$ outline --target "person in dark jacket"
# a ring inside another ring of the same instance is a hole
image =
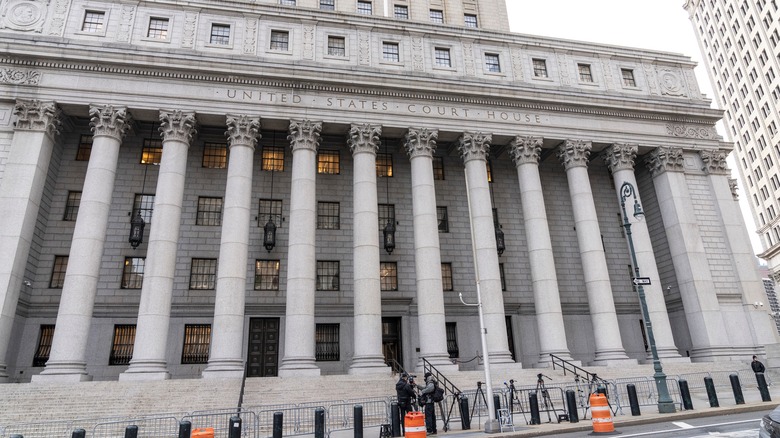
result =
[[[425,420],[427,435],[436,435],[437,431],[435,405],[433,398],[435,389],[437,384],[431,372],[425,372],[425,385],[417,385],[418,389],[420,389],[420,403],[424,404]]]
[[[396,384],[397,397],[397,401],[401,418],[401,429],[403,434],[405,417],[408,412],[412,411],[412,403],[416,397],[415,389],[409,384],[409,375],[406,373],[401,373],[399,380]]]
[[[754,355],[753,358],[751,365],[752,370],[757,374],[758,373],[763,373],[765,372],[765,368],[763,364],[756,358],[758,357]]]

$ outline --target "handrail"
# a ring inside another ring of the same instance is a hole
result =
[[[424,372],[431,372],[440,385],[444,388],[445,394],[450,393],[457,397],[461,395],[462,391],[443,374],[425,358],[421,358],[423,365]]]
[[[557,363],[563,371],[565,376],[567,371],[575,375],[575,380],[579,380],[580,375],[584,375],[587,382],[592,383],[597,382],[601,384],[605,384],[609,383],[605,379],[598,377],[596,373],[591,373],[575,364],[553,354],[550,354],[553,371]]]
[[[393,375],[398,374],[405,372],[405,370],[401,364],[394,359],[386,359],[385,362],[391,369],[391,371]]]

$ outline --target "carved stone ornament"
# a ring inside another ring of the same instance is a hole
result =
[[[8,83],[16,85],[38,85],[40,81],[41,75],[39,71],[14,68],[0,68],[0,83]]]
[[[68,10],[70,4],[70,0],[54,0],[52,6],[52,18],[49,22],[48,35],[61,36],[63,33]]]
[[[353,124],[349,130],[347,142],[350,149],[353,155],[365,152],[376,154],[379,148],[382,129],[380,125],[362,124]]]
[[[125,107],[118,107],[116,108],[112,105],[101,105],[99,106],[90,106],[89,110],[90,120],[90,124],[94,136],[108,136],[121,141],[130,129],[133,122],[132,117]]]
[[[675,96],[686,96],[686,93],[683,81],[677,73],[668,69],[663,69],[658,72],[660,90],[662,95]]]
[[[654,177],[667,171],[678,172],[684,172],[684,160],[682,148],[664,147],[659,147],[648,154],[648,156],[645,160],[646,166]]]
[[[423,43],[423,37],[412,37],[412,63],[414,71],[424,71]]]
[[[721,150],[703,150],[699,153],[704,165],[703,170],[709,174],[726,175],[730,175],[730,171],[727,164],[726,159],[729,151]]]
[[[543,137],[524,136],[526,137],[518,136],[510,142],[510,155],[516,166],[520,166],[522,164],[538,164],[541,152],[541,148],[543,141]]]
[[[257,32],[258,18],[249,16],[245,17],[245,26],[243,48],[243,52],[246,54],[254,54],[256,50]]]
[[[307,24],[303,26],[303,58],[305,59],[314,60],[315,56],[315,35],[316,31],[315,26]]]
[[[260,127],[260,122],[259,118],[245,115],[227,115],[226,120],[227,130],[225,134],[228,139],[229,146],[238,145],[247,145],[253,149],[255,149],[257,142],[260,137],[259,133]]]
[[[291,120],[289,127],[289,134],[287,138],[290,143],[291,149],[294,152],[300,149],[307,149],[316,152],[318,148],[322,126],[322,122],[313,122],[309,120]]]
[[[59,129],[61,125],[61,111],[54,102],[43,102],[35,100],[18,100],[15,105],[14,110],[14,114],[17,118],[16,125],[16,130],[44,131],[53,137],[59,134]]]
[[[27,31],[42,32],[47,13],[48,1],[36,0],[7,0],[0,11],[0,29],[5,28],[21,31]]]
[[[136,16],[136,5],[128,4],[123,4],[121,8],[119,27],[116,38],[118,42],[130,42],[132,29],[135,16]]]
[[[557,155],[562,164],[567,171],[572,168],[577,167],[587,167],[592,147],[592,143],[588,141],[576,140],[566,140],[563,145],[559,146],[557,150]]]
[[[735,201],[739,201],[738,188],[738,184],[736,179],[734,178],[729,178],[728,181],[729,186],[732,196]]]
[[[714,127],[706,127],[682,125],[668,124],[666,126],[668,134],[675,137],[680,137],[702,139],[714,139],[718,137]]]
[[[159,130],[164,141],[179,141],[189,145],[193,137],[197,132],[196,127],[197,125],[194,112],[183,112],[179,110],[175,110],[169,112],[161,111],[159,117],[161,124]]]
[[[430,130],[427,128],[409,128],[404,139],[404,147],[410,159],[420,156],[432,157],[436,149],[438,136],[438,130]]]
[[[635,160],[638,149],[638,145],[628,144],[614,144],[605,149],[604,160],[611,172],[614,173],[621,170],[629,170],[633,171],[635,166]]]
[[[492,138],[492,134],[484,134],[480,132],[464,132],[458,140],[458,147],[462,160],[466,163],[472,160],[478,160],[487,161],[488,156],[490,149]]]
[[[181,46],[184,48],[190,48],[194,47],[195,40],[195,36],[197,24],[199,14],[196,12],[191,12],[187,11],[189,12],[185,12]]]

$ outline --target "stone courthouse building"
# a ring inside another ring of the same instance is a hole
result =
[[[503,0],[245,0],[207,1],[1,0],[0,13],[0,379],[11,382],[337,374],[389,373],[388,364],[418,370],[423,357],[442,371],[479,369],[483,352],[478,312],[474,305],[480,292],[492,367],[544,367],[552,354],[588,365],[616,365],[649,361],[649,339],[633,277],[649,279],[643,288],[659,356],[665,361],[743,361],[776,341],[770,316],[751,304],[766,300],[725,160],[731,148],[713,129],[721,115],[699,91],[688,56],[510,33]],[[620,200],[624,200],[638,263],[634,269]],[[635,203],[645,212],[643,221],[633,217]]]

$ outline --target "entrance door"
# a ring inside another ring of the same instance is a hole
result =
[[[516,361],[515,347],[514,343],[514,339],[512,327],[512,317],[507,315],[505,317],[507,333],[508,347],[511,354],[512,361]]]
[[[250,318],[249,331],[249,339],[247,377],[264,377],[277,376],[278,372],[279,328],[279,318]]]
[[[382,317],[382,333],[383,351],[385,363],[395,370],[399,365],[403,367],[401,332],[401,317]]]

